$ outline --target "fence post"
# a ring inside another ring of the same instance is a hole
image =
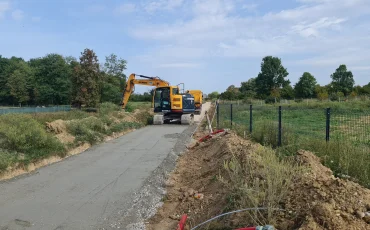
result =
[[[219,102],[215,102],[218,104],[216,104],[217,116],[217,129],[219,129]]]
[[[230,104],[230,112],[231,120],[230,118],[231,124],[231,129],[233,125],[233,104]]]
[[[282,106],[279,106],[279,117],[278,132],[278,146],[280,147],[282,144]]]
[[[326,142],[329,142],[330,138],[330,120],[331,110],[332,109],[328,108],[326,110]]]
[[[250,108],[250,123],[249,132],[252,133],[253,127],[252,129],[253,125],[252,127],[253,123],[252,114],[252,108],[253,110],[252,105],[251,103]]]

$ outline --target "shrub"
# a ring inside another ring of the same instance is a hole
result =
[[[91,144],[93,144],[102,140],[104,134],[108,133],[103,121],[95,117],[89,117],[84,119],[71,121],[67,126],[69,132],[76,137],[77,142],[81,141],[83,142],[87,141]]]
[[[108,115],[112,113],[113,112],[121,110],[119,109],[121,108],[117,105],[113,103],[109,102],[105,102],[101,104],[99,110],[99,114],[102,115]]]
[[[266,104],[273,104],[277,102],[280,102],[280,98],[276,98],[272,96],[270,96],[266,98],[265,101]]]
[[[137,128],[141,127],[142,125],[139,124],[134,122],[122,122],[120,123],[114,124],[110,129],[111,132],[121,132],[125,130]]]
[[[28,155],[32,155],[32,158],[37,158],[53,154],[64,154],[66,150],[65,149],[61,142],[46,132],[46,130],[34,119],[29,116],[14,114],[0,116],[0,128],[1,144],[3,149],[10,151],[14,151]]]
[[[16,159],[16,155],[15,153],[11,153],[5,150],[1,149],[0,150],[0,174],[3,170],[4,172],[10,165],[14,163]]]

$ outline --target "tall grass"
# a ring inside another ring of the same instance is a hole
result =
[[[288,155],[294,155],[298,149],[302,149],[311,151],[322,158],[325,165],[332,169],[335,175],[349,177],[354,180],[367,187],[370,187],[370,116],[369,101],[354,101],[350,103],[346,102],[316,102],[309,105],[302,103],[296,103],[292,106],[288,105],[283,105],[282,118],[282,147],[278,147],[278,111],[277,106],[254,106],[253,113],[253,132],[249,135],[249,105],[234,105],[233,110],[233,128],[239,135],[244,136],[245,131],[251,138],[260,143],[275,148],[279,154]],[[230,105],[220,105],[220,128],[226,128],[231,127],[230,120],[231,116],[230,111]],[[326,142],[325,138],[326,122],[326,108],[331,106],[331,118],[330,141]]]
[[[66,152],[66,150],[62,143],[50,134],[46,132],[45,128],[35,120],[28,116],[17,114],[8,114],[0,116],[0,140],[2,151],[0,152],[2,160],[2,168],[8,163],[13,161],[13,159],[17,154],[10,152],[15,152],[24,155],[23,159],[20,161],[27,162],[55,154],[63,156]]]
[[[234,156],[229,160],[224,162],[224,168],[227,172],[228,178],[219,177],[220,181],[224,183],[232,191],[229,197],[229,203],[228,210],[234,210],[248,207],[253,208],[258,208],[263,207],[268,209],[265,211],[254,211],[247,214],[243,219],[245,222],[239,224],[252,224],[256,225],[275,224],[277,214],[279,210],[281,202],[285,199],[294,180],[302,172],[302,168],[297,165],[293,159],[286,157],[282,159],[278,157],[273,149],[261,146],[256,153],[251,155],[238,157]]]
[[[128,122],[124,120],[127,114],[122,113],[120,107],[111,103],[102,103],[96,113],[92,113],[76,110],[68,112],[45,113],[35,114],[9,114],[0,116],[0,174],[10,166],[16,163],[20,163],[25,165],[36,160],[44,158],[53,155],[65,156],[69,148],[73,147],[86,142],[91,144],[95,144],[102,141],[105,136],[131,129],[139,128],[147,124],[151,121],[152,115],[147,111],[137,112],[135,115],[137,122]],[[59,120],[65,120],[68,133],[76,137],[74,143],[63,144],[51,133],[46,130],[46,122],[50,122],[61,119]],[[133,103],[139,107],[146,103]]]
[[[313,152],[323,160],[323,164],[332,169],[335,175],[341,177],[349,177],[353,180],[369,188],[370,188],[370,153],[364,150],[361,146],[357,146],[347,140],[339,140],[333,139],[328,142],[315,138],[299,138],[290,128],[284,129],[282,135],[282,146],[278,148],[277,143],[278,139],[277,132],[277,128],[276,124],[266,122],[254,130],[250,137],[261,144],[274,147],[279,155],[286,155],[290,156],[295,154],[298,150],[303,149]]]

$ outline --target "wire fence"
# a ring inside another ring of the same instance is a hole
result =
[[[0,106],[0,114],[22,113],[35,113],[54,112],[69,111],[71,110],[71,106],[69,105],[65,105],[61,106],[43,107],[27,107],[11,108],[7,108],[5,107],[1,108]]]
[[[366,186],[370,188],[370,109],[362,108],[341,109],[337,108],[305,108],[301,106],[297,107],[286,106],[282,105],[278,106],[252,105],[244,104],[226,104],[218,103],[216,110],[216,117],[214,125],[220,128],[228,128],[234,130],[240,135],[245,137],[247,136],[264,145],[268,145],[288,154],[294,154],[297,150],[302,149],[310,151],[323,158],[325,164],[331,168],[337,174],[348,175],[353,177]]]

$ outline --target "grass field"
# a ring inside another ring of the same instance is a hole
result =
[[[297,103],[289,105],[282,105],[282,146],[278,148],[278,105],[253,106],[252,121],[252,134],[249,133],[250,125],[250,109],[249,105],[243,104],[233,104],[232,125],[231,124],[231,107],[229,103],[220,104],[219,112],[220,112],[219,120],[221,128],[231,128],[236,131],[241,135],[249,135],[259,143],[277,148],[278,153],[293,155],[299,149],[309,150],[315,153],[323,159],[324,163],[328,166],[339,176],[349,176],[370,188],[370,103],[361,101],[349,103],[329,102],[317,102],[309,105],[302,103]],[[326,143],[326,108],[331,108],[330,121],[330,141]]]
[[[0,174],[5,171],[11,166],[17,165],[20,166],[27,166],[28,164],[47,157],[55,155],[64,157],[69,149],[76,147],[83,143],[95,144],[103,140],[105,136],[131,129],[141,127],[149,123],[152,116],[148,111],[151,103],[131,102],[129,107],[131,111],[140,109],[140,113],[135,113],[135,121],[125,121],[126,114],[121,113],[119,106],[109,103],[105,103],[101,104],[97,112],[87,112],[79,110],[75,110],[66,112],[52,112],[20,114],[16,113],[0,115]],[[50,132],[47,127],[47,122],[52,122],[57,120],[67,121],[65,123],[67,133],[76,138],[70,143],[62,143],[59,139],[55,138],[56,133]]]

